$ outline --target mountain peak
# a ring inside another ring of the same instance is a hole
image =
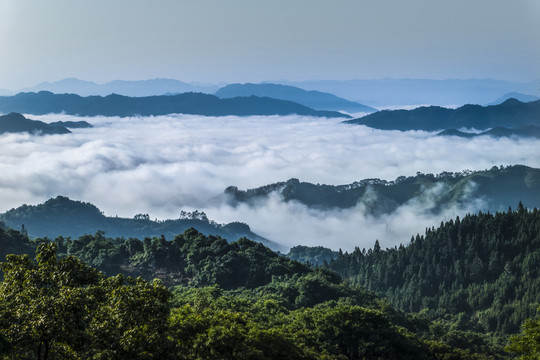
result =
[[[376,109],[351,101],[341,98],[329,93],[311,90],[306,90],[295,86],[272,83],[264,83],[260,84],[248,83],[241,84],[237,83],[228,85],[219,89],[215,95],[221,98],[227,98],[252,96],[267,97],[282,100],[292,101],[311,108],[319,110],[344,111],[351,113],[357,113],[361,112],[368,113],[376,111]]]

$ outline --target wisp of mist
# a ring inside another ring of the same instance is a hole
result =
[[[205,117],[190,115],[178,115],[147,117],[104,117],[82,118],[65,115],[26,116],[32,119],[48,122],[86,120],[95,126],[89,129],[73,129],[73,134],[40,136],[27,134],[0,134],[0,212],[26,203],[36,204],[58,195],[95,204],[109,216],[131,217],[139,213],[148,213],[152,219],[178,218],[181,210],[201,210],[217,222],[243,221],[249,224],[253,231],[285,246],[304,245],[320,245],[336,249],[350,250],[355,246],[370,248],[377,238],[384,248],[409,242],[411,235],[424,232],[426,227],[437,226],[441,220],[463,215],[464,211],[474,211],[480,205],[472,202],[467,209],[448,209],[438,216],[428,215],[425,204],[419,201],[407,203],[391,214],[377,217],[365,212],[361,205],[345,210],[315,210],[294,202],[283,202],[276,194],[254,205],[228,206],[223,195],[224,189],[232,184],[243,190],[293,178],[308,182],[340,185],[368,178],[392,180],[402,175],[411,176],[419,172],[436,174],[444,171],[481,170],[497,165],[521,164],[540,168],[539,139],[526,139],[478,137],[471,139],[437,136],[433,133],[418,131],[381,131],[362,126],[342,124],[341,120],[298,116]]]

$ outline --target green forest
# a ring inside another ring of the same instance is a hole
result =
[[[372,249],[335,253],[323,248],[298,248],[288,256],[274,252],[260,243],[243,238],[233,242],[189,229],[173,238],[109,238],[103,231],[74,238],[30,238],[23,232],[0,226],[1,283],[0,288],[0,353],[3,359],[449,359],[538,359],[540,348],[540,324],[535,318],[540,299],[540,213],[537,209],[527,210],[521,204],[517,209],[495,214],[479,213],[451,220],[412,238],[410,244],[383,250],[377,241]]]

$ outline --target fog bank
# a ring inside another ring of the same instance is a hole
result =
[[[359,208],[335,211],[317,211],[295,203],[283,203],[276,196],[251,208],[244,205],[233,209],[223,203],[223,190],[230,185],[245,189],[294,178],[313,183],[344,184],[367,178],[394,180],[397,176],[452,171],[488,169],[495,165],[519,164],[540,167],[540,141],[535,139],[511,139],[435,137],[433,133],[382,131],[361,126],[340,124],[339,120],[293,116],[281,117],[209,117],[178,115],[137,118],[100,117],[84,118],[64,115],[26,116],[32,119],[48,122],[86,120],[95,126],[91,129],[72,129],[73,134],[42,136],[23,134],[5,134],[0,136],[0,206],[2,212],[25,203],[36,204],[58,195],[93,203],[110,216],[131,217],[138,213],[148,213],[151,218],[177,218],[181,210],[199,209],[218,222],[241,221],[248,223],[254,232],[280,243],[290,245],[302,244],[326,246],[348,250],[355,246],[371,247],[377,238],[383,247],[409,241],[411,235],[423,232],[426,226],[437,226],[442,219],[426,215],[428,204],[411,203],[382,218],[374,218]],[[449,218],[475,209],[480,204],[472,202],[468,209],[449,209],[442,215]]]

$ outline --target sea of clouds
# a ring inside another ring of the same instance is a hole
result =
[[[444,171],[481,170],[497,165],[522,164],[540,168],[540,140],[479,137],[472,139],[436,136],[432,133],[417,131],[404,132],[376,130],[362,126],[342,124],[341,120],[298,116],[206,117],[187,115],[144,117],[102,117],[82,118],[65,115],[26,116],[32,119],[48,122],[86,120],[95,126],[90,129],[73,129],[73,134],[40,136],[27,134],[0,134],[0,212],[25,204],[37,204],[59,195],[95,204],[109,216],[131,217],[139,213],[148,213],[152,219],[178,218],[181,210],[202,210],[212,219],[221,222],[240,221],[248,223],[253,231],[287,247],[297,245],[318,245],[349,250],[356,246],[369,248],[378,238],[384,248],[406,242],[417,233],[423,233],[426,227],[437,226],[441,220],[461,215],[482,205],[473,200],[467,208],[447,209],[436,218],[427,211],[429,199],[417,199],[382,217],[374,217],[359,205],[352,209],[327,211],[315,210],[294,202],[285,203],[276,195],[253,206],[241,205],[233,208],[226,203],[223,192],[226,187],[233,185],[241,189],[252,188],[293,178],[308,182],[326,184],[346,184],[366,178],[392,180],[401,175],[410,176],[419,172],[436,174]]]

